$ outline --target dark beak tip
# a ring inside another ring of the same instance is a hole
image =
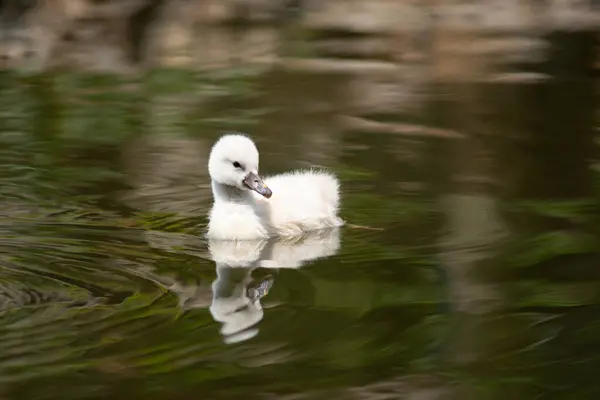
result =
[[[251,172],[243,179],[243,185],[247,187],[247,188],[256,192],[268,199],[273,195],[271,189],[266,186],[262,180],[257,174]]]

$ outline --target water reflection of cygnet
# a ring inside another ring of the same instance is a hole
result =
[[[225,241],[213,240],[209,241],[209,249],[216,266],[217,279],[212,283],[213,299],[209,309],[214,319],[222,324],[221,330],[225,343],[232,343],[247,340],[258,334],[257,324],[262,320],[264,314],[260,300],[266,296],[274,282],[273,274],[268,272],[282,268],[297,268],[309,261],[334,255],[338,251],[340,243],[338,229],[313,232],[302,237],[291,239],[280,239],[252,241]],[[262,274],[256,275],[262,267]]]

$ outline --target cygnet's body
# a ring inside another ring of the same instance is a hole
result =
[[[343,222],[337,215],[339,204],[339,183],[333,175],[324,172],[310,171],[298,171],[261,179],[258,174],[259,156],[255,144],[248,137],[237,134],[229,134],[220,138],[212,149],[209,160],[209,171],[212,181],[214,204],[211,210],[207,236],[212,239],[239,240],[257,239],[278,236],[293,236],[319,229],[341,226]]]

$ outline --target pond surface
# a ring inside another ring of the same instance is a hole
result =
[[[138,77],[60,73],[24,77],[5,73],[0,78],[0,399],[318,399],[322,398],[381,399],[596,398],[600,392],[600,232],[596,144],[598,129],[597,79],[574,68],[561,66],[549,71],[552,79],[531,83],[491,82],[429,85],[414,98],[414,106],[393,115],[361,115],[396,128],[365,127],[347,115],[344,93],[348,77],[313,73],[237,71],[216,74],[161,70]],[[212,198],[205,164],[213,141],[225,130],[246,131],[257,141],[264,175],[316,165],[337,173],[342,183],[342,217],[349,223],[338,231],[319,232],[296,240],[240,244],[210,244],[202,236]]]

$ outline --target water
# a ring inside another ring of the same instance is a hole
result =
[[[359,112],[359,117],[392,125],[366,127],[348,103],[348,75],[238,69],[214,74],[161,69],[140,77],[59,73],[26,76],[4,73],[0,78],[0,194],[3,202],[0,223],[0,399],[205,399],[440,398],[480,399],[497,398],[590,399],[600,394],[596,372],[600,364],[600,289],[598,211],[599,177],[595,143],[598,132],[597,80],[572,66],[548,64],[549,79],[538,82],[475,81],[428,85],[406,94],[401,113]],[[261,152],[261,173],[320,165],[336,173],[342,181],[342,216],[349,224],[339,231],[321,232],[293,241],[272,241],[241,245],[206,242],[202,235],[211,201],[206,165],[211,144],[226,129],[251,133]]]

